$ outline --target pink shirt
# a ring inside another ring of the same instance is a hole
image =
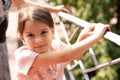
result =
[[[35,58],[35,57],[39,55],[39,53],[33,51],[26,48],[26,46],[23,46],[21,47],[15,51],[16,68],[16,80],[63,80],[64,69],[66,65],[66,63],[62,63],[54,65],[49,65],[45,67],[35,68],[36,67],[31,67],[32,64]],[[54,42],[53,40],[51,47],[52,45],[51,51],[57,51],[62,49],[66,47],[67,47],[64,43],[60,42],[54,40]]]

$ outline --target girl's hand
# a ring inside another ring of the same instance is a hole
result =
[[[95,35],[98,39],[101,39],[105,33],[106,31],[110,31],[110,25],[105,25],[101,23],[97,23],[99,24],[91,24],[91,26],[89,27],[85,27],[80,34],[77,40],[77,42],[82,40],[86,38],[91,35]]]
[[[56,14],[60,11],[64,12],[69,13],[69,10],[64,7],[66,6],[62,5],[58,5],[60,6],[56,6],[52,8],[53,10],[52,14],[53,13],[57,13]]]
[[[83,29],[78,37],[77,42],[82,40],[91,35],[92,35],[92,32],[95,26],[94,24],[90,25],[92,26],[86,27]]]
[[[103,38],[104,35],[106,31],[110,31],[110,25],[105,25],[101,23],[97,23],[99,24],[96,24],[95,28],[94,26],[93,35],[94,35],[99,39]]]

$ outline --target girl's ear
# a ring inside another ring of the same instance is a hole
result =
[[[25,42],[23,36],[20,37],[20,38],[24,45],[25,45]]]
[[[54,28],[52,28],[52,32],[54,35]]]

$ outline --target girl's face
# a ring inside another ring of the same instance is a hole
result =
[[[42,52],[47,52],[49,49],[51,45],[52,39],[54,36],[54,29],[49,27],[49,26],[41,22],[35,22],[31,20],[27,20],[29,21],[26,21],[25,26],[23,33],[23,35],[21,37],[22,40],[25,45],[32,50],[37,52],[44,53]]]

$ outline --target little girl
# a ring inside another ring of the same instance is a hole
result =
[[[18,49],[15,51],[16,69],[16,80],[63,80],[64,69],[69,62],[79,57],[80,58],[82,57],[85,52],[86,51],[97,42],[102,38],[106,30],[109,30],[109,25],[107,25],[97,24],[94,28],[94,26],[86,28],[83,30],[82,34],[80,34],[79,38],[79,42],[70,46],[65,45],[63,42],[58,41],[54,39],[54,24],[51,16],[47,9],[41,7],[35,6],[30,6],[32,7],[27,7],[23,9],[19,12],[18,21],[18,28],[17,30],[23,43],[24,43],[24,46],[22,46]]]

